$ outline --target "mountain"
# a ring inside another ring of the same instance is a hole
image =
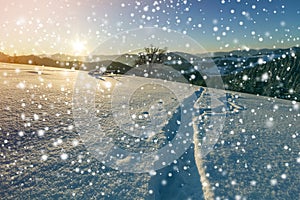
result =
[[[66,61],[70,62],[74,61],[87,62],[96,62],[100,61],[111,60],[124,63],[125,64],[129,65],[133,65],[135,63],[131,62],[134,61],[137,57],[137,55],[135,54],[130,54],[112,55],[99,55],[81,56],[74,56],[66,54],[56,53],[58,54],[49,55],[43,54],[38,57],[47,58],[48,58],[59,61]]]
[[[68,55],[58,54],[48,57],[43,56],[45,55],[39,56],[32,55],[16,56],[10,56],[3,53],[0,53],[0,62],[20,64],[23,64],[36,65],[54,67],[72,69],[83,70],[87,70],[89,71],[94,69],[103,67],[107,68],[107,70],[113,71],[116,73],[122,73],[122,74],[128,71],[131,67],[127,65],[117,61],[107,60],[91,60],[91,62],[87,62],[76,60],[75,57],[69,57]],[[74,59],[74,60],[73,61],[69,59]],[[55,58],[60,58],[58,59],[53,59]],[[67,59],[68,60],[63,60],[63,59]]]
[[[82,62],[86,60],[88,58],[85,56],[74,56],[65,54],[57,53],[58,54],[48,55],[40,55],[40,57],[48,58],[59,61],[82,61]]]
[[[219,71],[219,74],[222,78],[226,88],[230,90],[247,93],[280,98],[299,101],[300,99],[300,47],[291,47],[293,48],[281,49],[267,49],[243,51],[220,52],[214,53],[212,58],[204,57],[204,59],[212,59]],[[199,80],[200,86],[203,80]],[[207,68],[202,71],[207,72]]]
[[[100,71],[117,74],[124,74],[131,69],[132,69],[132,67],[127,65],[120,62],[113,61],[109,60],[103,60],[105,61],[92,62],[84,63],[80,70],[91,71]]]
[[[79,65],[79,62],[73,62],[71,63],[54,60],[50,58],[46,57],[42,57],[34,55],[29,55],[15,56],[11,56],[1,53],[0,54],[0,62],[10,63],[21,64],[39,65],[55,67],[64,68],[70,68],[75,67]]]
[[[3,62],[9,62],[10,60],[10,56],[7,55],[1,52],[0,53],[0,61]]]
[[[289,48],[285,48],[271,49],[265,48],[261,49],[257,49],[239,50],[235,50],[227,52],[216,52],[201,54],[194,54],[200,57],[206,56],[209,55],[212,57],[217,57],[230,56],[234,55],[240,57],[250,57],[255,55],[272,54],[272,53],[276,54],[280,53],[289,52],[290,50],[299,51],[300,47],[293,47]]]
[[[200,54],[194,55],[182,52],[168,52],[163,56],[161,65],[156,69],[161,73],[163,65],[167,65],[180,72],[186,80],[195,85],[207,86],[199,70],[211,76],[221,76],[226,87],[231,90],[249,93],[300,101],[300,63],[299,59],[300,55],[300,47],[293,47],[284,49],[264,49],[256,50],[252,49],[248,51],[244,50],[240,51],[222,52],[215,52],[210,58],[208,54]],[[134,67],[136,62],[139,57],[137,54],[108,55],[93,55],[88,57],[80,56],[72,56],[64,54],[44,55],[37,56],[33,55],[23,56],[9,56],[0,52],[0,62],[39,65],[64,68],[70,68],[90,71],[93,70],[100,70],[105,71],[104,68],[110,72],[124,74]],[[218,70],[212,69],[215,65]],[[140,74],[143,76],[144,72]]]
[[[267,62],[263,64],[254,66],[254,67],[245,69],[239,73],[233,74],[228,75],[223,77],[223,81],[228,85],[228,89],[231,90],[249,93],[275,97],[286,99],[295,100],[300,100],[300,51],[297,51],[294,56],[290,55],[282,54],[286,56]]]
[[[249,50],[247,54],[246,55],[246,51],[235,51],[229,52],[226,54],[223,52],[221,57],[217,52],[211,59],[213,59],[213,60],[217,66],[222,76],[225,76],[231,74],[236,74],[243,71],[245,69],[251,68],[261,64],[269,62],[276,61],[277,59],[284,58],[288,55],[296,54],[294,53],[296,52],[300,52],[300,48],[296,47],[291,47],[293,48],[283,49],[277,49],[269,50],[271,49],[253,50]],[[218,55],[220,56],[215,56]]]

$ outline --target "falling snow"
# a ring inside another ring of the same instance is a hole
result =
[[[1,7],[0,32],[0,81],[1,89],[0,112],[1,116],[0,129],[0,196],[5,199],[62,199],[72,197],[80,199],[248,199],[297,199],[299,192],[297,176],[300,170],[299,113],[300,108],[299,61],[299,25],[297,20],[300,14],[298,1],[263,1],[219,0],[213,3],[209,1],[174,0],[140,1],[48,1],[42,4],[35,0],[3,2]],[[144,64],[137,64],[136,53],[154,42],[160,48],[166,47],[164,61],[155,64],[158,52]],[[143,156],[154,152],[160,153],[143,163]],[[139,161],[141,166],[128,168],[133,161]],[[85,95],[78,94],[79,86],[85,87]],[[127,91],[113,92],[123,84]],[[85,73],[89,81],[80,79],[80,73]],[[106,133],[99,137],[99,129]],[[168,148],[166,152],[158,151],[164,147]],[[114,70],[114,65],[122,66]],[[161,168],[151,168],[152,164]],[[132,70],[137,70],[132,74],[128,73]],[[183,135],[179,134],[183,126]],[[212,84],[219,89],[212,89]],[[79,128],[85,126],[84,132]],[[133,94],[128,92],[134,88]]]

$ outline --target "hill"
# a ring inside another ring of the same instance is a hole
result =
[[[267,96],[275,97],[292,100],[300,100],[300,52],[296,52],[295,56],[287,55],[278,59],[254,66],[254,67],[245,69],[239,73],[233,74],[228,75],[223,77],[223,81],[227,84],[227,88],[231,90]]]
[[[192,55],[182,52],[168,52],[163,56],[161,65],[156,69],[160,72],[165,71],[162,65],[166,65],[180,72],[187,81],[194,85],[207,86],[201,74],[195,69],[197,61],[203,72],[212,76],[217,75],[221,75],[226,88],[230,90],[248,93],[299,101],[300,97],[300,47],[293,47],[285,49],[262,49],[258,50],[252,49],[248,51],[244,50],[240,51],[222,52],[216,52],[211,56],[202,54]],[[23,64],[39,65],[55,67],[90,71],[93,70],[97,72],[97,70],[123,74],[135,67],[135,63],[138,58],[138,54],[106,55],[93,55],[89,57],[72,56],[64,54],[45,55],[37,56],[33,55],[21,56],[10,56],[0,52],[0,62]],[[219,69],[212,73],[210,68],[212,63]],[[211,60],[206,65],[204,60]],[[193,62],[190,60],[187,58],[192,58]],[[202,66],[208,65],[208,67],[202,67]],[[139,75],[143,76],[144,72]]]
[[[99,68],[104,67],[108,69],[106,70],[112,71],[115,73],[119,73],[123,74],[128,71],[131,67],[127,65],[117,61],[107,60],[96,60],[92,62],[87,62],[76,60],[75,57],[69,57],[68,55],[64,55],[56,54],[52,56],[48,57],[38,56],[33,55],[15,56],[10,56],[0,52],[0,62],[9,63],[21,64],[36,65],[54,67],[70,69],[82,70],[86,70],[88,71]],[[68,60],[63,60],[63,59],[67,59]],[[73,61],[70,59],[74,59],[74,60]],[[58,56],[60,55],[61,57]],[[60,59],[55,59],[58,58]]]
[[[281,49],[264,49],[256,50],[252,49],[248,51],[244,50],[243,51],[217,52],[212,55],[214,57],[209,57],[209,55],[199,54],[195,56],[189,55],[186,57],[192,58],[199,65],[206,65],[202,60],[211,60],[218,69],[219,72],[217,76],[221,75],[226,89],[241,92],[285,99],[300,101],[300,47],[291,47],[293,48]],[[167,61],[166,64],[171,66],[178,71],[184,70],[184,75],[190,83],[197,85],[205,86],[205,82],[199,72],[194,69],[194,64],[184,58],[187,54],[180,52],[176,52],[171,61]],[[210,68],[202,68],[201,71],[205,73],[210,73]],[[194,74],[196,78],[192,80],[188,78],[193,74]],[[180,64],[173,61],[180,60]]]

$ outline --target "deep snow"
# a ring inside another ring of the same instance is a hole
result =
[[[5,199],[39,199],[43,198],[56,199],[178,199],[203,199],[202,185],[195,160],[193,144],[168,166],[149,173],[138,173],[122,172],[102,163],[102,160],[95,156],[91,146],[76,128],[77,123],[74,119],[74,88],[79,72],[61,69],[22,65],[0,64],[0,77],[1,91],[0,112],[1,116],[0,127],[0,196]],[[244,109],[232,113],[222,109],[226,103],[224,99],[224,92],[210,89],[202,100],[219,99],[220,105],[216,110],[224,113],[223,129],[219,129],[217,144],[202,158],[202,166],[214,198],[221,199],[299,199],[300,143],[299,103],[246,94],[234,93],[232,101]],[[130,80],[132,84],[146,82],[144,77],[126,77],[105,78],[107,81],[97,80],[94,103],[96,115],[107,135],[115,139],[116,144],[133,151],[140,148],[144,150],[156,150],[164,145],[175,136],[164,130],[168,121],[176,119],[176,113],[181,101],[200,88],[188,86],[187,91],[181,90],[184,98],[180,99],[165,85],[161,87],[158,81],[144,85],[144,89],[138,88],[133,94],[129,103],[131,107],[130,116],[136,116],[134,123],[149,129],[155,124],[159,133],[155,135],[146,133],[139,136],[145,138],[141,143],[131,140],[139,131],[124,138],[121,130],[131,126],[120,127],[112,114],[121,113],[123,107],[118,107],[113,113],[111,109],[112,92],[116,84]],[[201,142],[211,127],[213,118],[221,115],[207,114],[206,118],[199,118],[199,139]],[[143,119],[147,116],[156,116],[154,121]],[[124,124],[129,124],[133,121],[124,117]],[[149,143],[151,137],[156,139],[156,143]],[[199,107],[207,105],[199,103]],[[166,115],[158,114],[166,111]],[[125,94],[118,93],[119,97]]]

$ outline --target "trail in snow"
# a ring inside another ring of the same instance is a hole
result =
[[[202,187],[203,195],[205,200],[209,200],[214,199],[214,194],[211,189],[209,181],[206,176],[205,170],[201,153],[201,143],[198,138],[199,135],[198,126],[199,117],[197,116],[192,118],[194,119],[192,120],[194,133],[193,137],[194,145],[194,157],[197,168],[200,176],[200,180]],[[202,99],[203,98],[203,94],[207,91],[206,90],[205,88],[204,90],[201,94],[201,95],[198,99],[198,101]],[[204,113],[199,116],[201,117],[206,114]]]
[[[200,88],[200,95],[194,105],[194,110],[200,110],[200,115],[192,118],[193,133],[194,153],[194,157],[198,172],[200,176],[200,180],[202,187],[204,199],[209,200],[214,199],[214,192],[212,191],[210,183],[206,175],[203,159],[204,156],[211,151],[214,145],[217,141],[219,136],[218,132],[222,130],[222,124],[218,127],[214,127],[214,130],[206,132],[205,128],[206,127],[202,127],[202,130],[205,131],[205,135],[202,142],[198,139],[200,135],[204,135],[199,132],[199,124],[204,125],[203,121],[207,116],[214,117],[218,117],[217,121],[223,122],[222,117],[225,117],[230,114],[234,114],[239,112],[240,110],[244,110],[243,106],[238,105],[234,102],[232,102],[232,98],[231,94],[225,93],[218,94],[217,95],[218,91],[211,91],[216,94],[211,101],[218,99],[217,102],[208,104],[205,95],[209,93],[207,88]],[[207,126],[214,126],[213,123]],[[222,96],[226,96],[225,100]],[[219,94],[221,96],[218,98]],[[217,129],[221,128],[220,130]]]

